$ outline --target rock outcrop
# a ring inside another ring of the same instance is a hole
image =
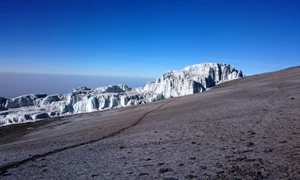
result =
[[[89,112],[119,107],[123,107],[147,103],[160,100],[167,98],[187,95],[202,92],[208,88],[212,87],[221,82],[236,79],[244,76],[242,72],[237,70],[231,65],[220,63],[206,63],[189,66],[179,71],[170,71],[165,73],[154,82],[148,82],[144,88],[130,88],[126,85],[111,85],[94,89],[83,87],[73,89],[73,91],[67,94],[45,95],[47,94],[35,94],[25,95],[10,99],[0,97],[0,125],[3,125],[30,121],[47,118],[55,116],[66,115],[76,113]]]

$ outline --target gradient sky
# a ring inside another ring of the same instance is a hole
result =
[[[292,66],[300,65],[300,1],[296,0],[267,1],[257,0],[225,0],[135,0],[69,0],[2,0],[0,4],[0,72],[22,72],[60,74],[74,74],[143,77],[159,77],[164,71],[181,69],[188,65],[206,62],[221,62],[233,64],[238,69],[242,69],[246,75],[272,71]]]

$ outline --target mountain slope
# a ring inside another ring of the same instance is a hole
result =
[[[6,126],[0,128],[0,178],[5,179],[96,179],[211,179],[299,179],[300,175],[299,155],[300,113],[299,109],[300,101],[300,66],[276,72],[251,76],[223,83],[203,93],[164,100],[148,104],[85,114],[80,114],[43,122],[20,124],[16,126]]]

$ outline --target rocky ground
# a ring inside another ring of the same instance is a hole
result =
[[[81,114],[36,122],[2,127],[0,129],[0,179],[121,179],[209,179],[300,179],[300,66],[276,72],[251,76],[221,84],[204,93],[169,99],[149,104],[86,114]]]

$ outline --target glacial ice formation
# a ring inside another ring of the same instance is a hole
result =
[[[159,78],[154,82],[147,83],[144,89],[146,91],[157,93],[161,93],[165,98],[181,96],[202,92],[209,88],[214,86],[218,83],[225,81],[232,80],[238,78],[243,77],[242,71],[238,71],[232,66],[227,64],[219,63],[207,63],[203,64],[188,66],[182,70],[178,71],[170,71],[163,74],[161,78]]]
[[[100,110],[137,105],[156,101],[172,97],[182,96],[202,92],[209,88],[214,86],[218,83],[244,77],[242,71],[237,70],[232,66],[228,64],[218,63],[205,63],[185,67],[183,70],[175,71],[170,71],[163,74],[161,78],[156,79],[156,81],[147,83],[144,88],[130,88],[126,85],[109,85],[109,86],[92,89],[85,87],[76,88],[71,92],[67,94],[56,94],[52,95],[40,94],[35,94],[25,95],[10,99],[0,97],[0,126],[5,125],[24,122],[33,121],[46,118],[84,112],[90,112]]]

